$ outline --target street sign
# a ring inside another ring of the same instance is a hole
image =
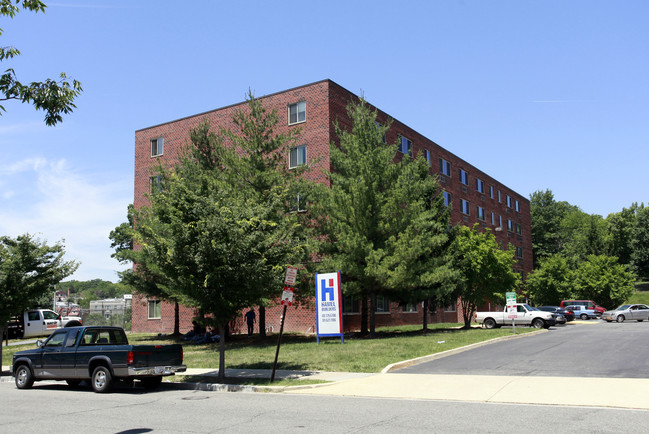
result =
[[[284,284],[290,286],[294,286],[296,283],[297,272],[297,268],[288,266],[287,269]]]
[[[283,289],[283,291],[281,299],[281,305],[284,306],[284,305],[291,306],[292,304],[293,297],[294,293],[294,288],[293,288],[286,286]]]

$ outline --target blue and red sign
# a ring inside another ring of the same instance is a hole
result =
[[[340,272],[316,274],[316,294],[317,332],[318,342],[320,336],[327,337],[336,336],[340,336],[342,341],[343,332],[342,311],[341,282]]]

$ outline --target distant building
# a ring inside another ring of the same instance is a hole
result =
[[[116,315],[124,315],[127,309],[131,308],[132,300],[132,295],[126,295],[122,298],[115,298],[90,301],[89,314],[100,314],[106,318]]]
[[[523,276],[532,271],[532,251],[530,205],[529,200],[469,163],[397,120],[393,120],[390,130],[386,134],[386,142],[393,143],[399,141],[402,158],[422,154],[429,162],[431,174],[439,175],[447,206],[452,204],[451,222],[491,229],[499,242],[515,244],[518,261],[515,267]],[[338,140],[333,126],[336,121],[344,129],[351,128],[352,122],[346,111],[347,103],[359,97],[330,80],[324,80],[259,98],[268,110],[277,110],[280,119],[276,129],[276,133],[285,133],[295,128],[301,128],[298,144],[285,156],[288,169],[316,161],[321,165],[329,166],[329,144]],[[147,194],[157,181],[152,169],[160,163],[169,164],[177,163],[181,150],[189,142],[189,132],[207,120],[214,129],[232,127],[232,115],[239,110],[246,110],[246,101],[222,108],[139,130],[135,134],[134,206],[138,208],[147,205]],[[155,298],[136,296],[133,301],[132,331],[166,333],[173,331],[175,306]],[[384,297],[378,297],[376,327],[391,324],[418,324],[422,322],[422,303],[402,307]],[[315,310],[306,308],[292,308],[286,318],[285,330],[315,333]],[[358,300],[345,297],[343,305],[345,331],[359,330],[360,310]],[[462,322],[462,315],[456,302],[429,315],[429,322]],[[180,306],[179,313],[181,332],[188,331],[197,312],[192,307]],[[267,308],[266,324],[269,330],[279,330],[280,307]],[[327,182],[320,170],[306,171],[305,176],[317,182]],[[502,163],[503,172],[517,163],[516,156],[503,156]],[[378,121],[386,125],[391,116],[377,109]],[[296,203],[297,210],[301,210],[300,203]]]

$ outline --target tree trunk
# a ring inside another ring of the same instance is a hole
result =
[[[220,336],[219,343],[219,364],[218,377],[217,377],[219,381],[223,381],[225,378],[225,351],[226,329],[225,325],[221,322],[218,327]]]
[[[360,333],[364,336],[368,334],[368,301],[366,296],[362,296],[360,301],[361,305],[361,316]]]
[[[6,329],[7,333],[6,344],[8,344],[8,331],[6,327],[6,326],[0,328],[0,376],[2,376],[2,353],[3,349],[2,346],[2,342],[4,335]]]
[[[259,313],[259,320],[258,324],[259,328],[259,333],[260,337],[265,337],[266,335],[266,320],[265,315],[266,317],[265,307],[260,305],[259,308],[258,315]]]
[[[373,338],[375,337],[375,327],[376,329],[375,320],[375,316],[377,300],[377,296],[375,292],[373,292],[370,296],[369,320],[369,329],[370,337]]]
[[[470,329],[471,327],[471,322],[473,314],[475,310],[474,305],[471,303],[467,301],[462,300],[461,303],[463,317],[464,323],[464,329]]]
[[[176,337],[180,336],[179,323],[179,304],[177,300],[176,299],[174,306],[174,327],[173,336],[177,336]]]
[[[422,325],[423,331],[427,331],[428,329],[428,317],[429,299],[425,299],[423,303],[423,316],[422,320],[423,324]]]

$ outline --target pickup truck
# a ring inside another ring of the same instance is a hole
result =
[[[38,337],[50,335],[54,330],[64,327],[81,326],[82,322],[81,317],[61,316],[57,313],[49,309],[30,309],[11,319],[7,325],[7,337],[16,339]]]
[[[178,344],[166,345],[130,345],[123,329],[118,327],[96,326],[84,326],[56,329],[46,341],[37,341],[37,348],[18,352],[13,355],[11,371],[18,389],[29,389],[36,380],[65,380],[70,386],[75,387],[82,381],[89,381],[94,391],[100,393],[109,391],[117,380],[129,383],[138,378],[146,389],[155,389],[162,382],[162,377],[185,371],[187,366],[182,365],[183,357],[182,346]]]
[[[526,325],[538,328],[547,328],[556,324],[556,320],[554,314],[539,310],[526,304],[516,303],[517,311],[513,320],[515,325]],[[490,329],[499,327],[503,325],[511,325],[513,322],[506,306],[503,311],[493,312],[476,312],[476,320],[479,324],[483,324],[485,328]]]

